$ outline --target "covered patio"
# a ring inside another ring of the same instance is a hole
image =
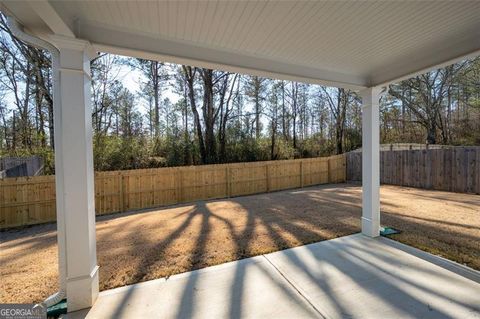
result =
[[[42,0],[38,1],[2,1],[2,11],[9,16],[10,27],[19,39],[51,51],[54,73],[55,153],[60,291],[48,302],[67,298],[69,312],[91,308],[90,317],[137,317],[149,315],[155,317],[262,317],[266,316],[305,317],[478,317],[479,284],[471,280],[477,273],[456,265],[444,269],[436,265],[433,257],[419,258],[420,253],[378,237],[380,226],[379,172],[379,101],[383,87],[391,83],[480,54],[480,5],[474,1],[438,2],[295,2],[188,1],[142,2],[63,2]],[[363,163],[362,234],[347,237],[235,262],[166,279],[99,293],[96,247],[90,91],[91,87],[90,62],[100,52],[104,52],[289,80],[341,87],[359,91],[363,99],[362,116]],[[452,271],[462,268],[461,276]]]
[[[71,313],[68,318],[171,318],[435,318],[478,318],[480,314],[480,275],[459,265],[383,237],[373,239],[360,234],[356,234],[314,244],[307,245],[215,266],[170,277],[101,292],[94,306],[89,310]]]

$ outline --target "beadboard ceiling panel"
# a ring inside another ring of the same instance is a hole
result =
[[[284,75],[313,82],[317,80],[336,85],[368,86],[381,84],[471,54],[477,54],[480,49],[480,1],[215,1],[43,1],[44,5],[50,6],[78,37],[87,39],[102,49],[133,54],[145,53],[153,57],[157,54],[166,59],[197,62],[201,65],[235,67],[239,70],[252,70],[274,75]],[[34,8],[27,16],[24,1],[4,1],[4,6],[28,27],[39,28]]]

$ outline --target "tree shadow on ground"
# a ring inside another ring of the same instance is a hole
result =
[[[101,279],[101,289],[107,289],[197,269],[212,265],[351,234],[360,231],[361,201],[361,191],[357,185],[328,185],[234,198],[174,206],[172,214],[159,209],[120,215],[103,216],[97,225],[98,251]],[[477,227],[462,227],[462,223],[454,226],[451,221],[425,220],[388,212],[382,214],[382,218],[389,226],[400,227],[404,234],[413,233],[423,237],[430,236],[446,247],[459,247],[463,253],[472,255],[477,237],[470,232]],[[11,233],[15,240],[26,240],[25,244],[36,249],[49,249],[56,243],[55,224],[51,224],[15,233]],[[234,282],[236,287],[232,294],[232,300],[243,301],[243,289],[246,266],[239,265]],[[184,304],[193,298],[192,291],[183,293]],[[240,304],[232,304],[231,314],[239,314]],[[49,240],[36,240],[36,234],[52,236]],[[152,224],[151,218],[166,214],[165,218]],[[184,309],[181,315],[190,313],[195,309],[191,306]],[[230,213],[224,203],[238,210]],[[19,256],[5,256],[9,263]],[[450,236],[444,236],[446,226],[455,227],[448,229]],[[197,279],[192,278],[191,286],[195,285]],[[338,305],[339,312],[345,311]]]
[[[400,263],[397,259],[386,256],[382,254],[355,246],[342,245],[333,243],[336,248],[342,251],[343,256],[348,256],[348,262],[335,260],[317,259],[318,264],[328,265],[337,269],[348,277],[351,281],[355,281],[361,287],[364,279],[378,277],[379,272],[385,275],[381,281],[382,289],[367,291],[385,304],[399,312],[409,316],[419,316],[419,311],[426,312],[425,316],[433,318],[453,318],[453,316],[441,309],[432,309],[421,299],[416,295],[409,293],[407,289],[400,288],[391,281],[401,281],[406,285],[425,293],[470,309],[471,305],[464,303],[460,300],[418,284],[412,280],[401,276],[392,271],[386,270],[363,257],[358,252],[371,254],[379,261],[387,262],[391,264]],[[210,217],[221,220],[229,229],[236,243],[236,260],[248,255],[248,248],[254,237],[256,221],[261,223],[267,230],[278,250],[289,246],[289,242],[284,239],[286,233],[293,235],[301,243],[305,234],[313,237],[318,235],[307,227],[296,224],[297,218],[292,218],[285,222],[283,218],[281,224],[270,219],[263,219],[264,215],[249,214],[245,229],[241,233],[237,232],[231,222],[218,214],[210,212]],[[291,264],[306,276],[311,282],[315,284],[332,305],[336,315],[342,317],[349,317],[354,316],[345,300],[339,297],[335,291],[338,287],[332,287],[326,274],[322,274],[317,271],[313,271],[295,251],[289,251],[286,256]],[[247,270],[247,263],[237,263],[234,277],[232,281],[231,288],[229,318],[241,318],[244,304],[245,281]],[[195,305],[194,294],[195,284],[199,277],[198,273],[192,273],[184,289],[184,293],[178,311],[177,318],[189,318],[195,313]],[[419,271],[429,275],[428,269],[420,269],[410,265],[403,265],[415,268]],[[386,295],[381,292],[386,290],[393,292]],[[270,275],[266,270],[265,275]],[[321,240],[329,238],[317,238]],[[384,279],[388,276],[392,279]]]

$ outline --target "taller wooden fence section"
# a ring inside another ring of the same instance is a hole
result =
[[[44,166],[42,157],[37,156],[33,156],[29,157],[6,157],[0,158],[0,178],[16,177],[27,176],[38,176],[43,174],[43,168]]]
[[[183,167],[101,172],[95,173],[95,206],[97,215],[162,206],[193,201],[261,193],[321,184],[344,182],[346,178],[346,164],[344,155],[325,158],[275,161]],[[36,224],[56,220],[55,203],[55,176],[41,176],[27,178],[8,178],[0,181],[0,228],[4,228]]]
[[[466,193],[473,193],[480,194],[480,147],[449,147],[451,148],[420,150],[402,150],[380,151],[380,182],[383,184],[388,184],[429,189]],[[347,180],[352,181],[361,181],[362,177],[362,152],[352,152],[347,154]]]

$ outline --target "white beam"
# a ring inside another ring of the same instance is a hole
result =
[[[58,14],[48,1],[44,0],[37,0],[33,1],[28,1],[29,5],[35,12],[48,26],[52,30],[54,34],[70,37],[75,37],[74,33],[70,27]]]
[[[79,25],[79,37],[89,40],[98,51],[161,61],[195,66],[273,78],[339,87],[355,90],[366,88],[367,79],[361,76],[341,73],[333,70],[326,70],[304,65],[294,64],[284,61],[279,61],[258,56],[242,54],[217,48],[194,45],[184,42],[130,33],[120,30],[83,23]]]
[[[379,86],[361,91],[362,101],[362,233],[370,237],[375,237],[379,236],[380,224],[380,184],[379,137],[379,100],[381,88]]]
[[[67,303],[69,312],[89,307],[94,303],[99,291],[98,270],[96,255],[93,158],[92,143],[90,61],[88,42],[79,40],[56,38],[54,43],[60,51],[59,72],[59,90],[58,95],[61,107],[55,109],[55,150],[57,213],[59,221],[64,223],[64,235]]]

